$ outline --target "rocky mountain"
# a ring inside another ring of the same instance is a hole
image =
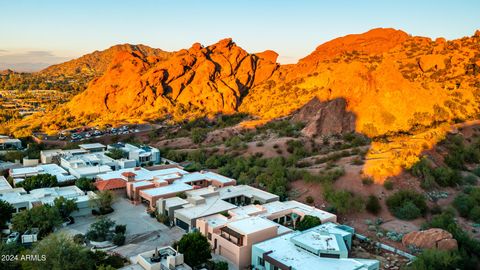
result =
[[[120,44],[122,45],[116,45],[102,51],[96,51],[85,55],[79,58],[59,64],[48,67],[38,72],[39,75],[54,76],[64,75],[67,76],[72,76],[81,74],[86,75],[94,75],[98,76],[103,74],[119,52],[125,52],[136,53],[145,58],[152,57],[158,57],[159,59],[166,58],[170,55],[170,53],[143,45]]]
[[[321,45],[311,54],[294,65],[280,65],[276,62],[277,54],[272,51],[249,53],[238,46],[229,38],[209,46],[194,44],[191,48],[170,53],[140,45],[117,45],[102,53],[96,52],[60,65],[53,66],[41,72],[62,73],[81,72],[85,69],[102,75],[92,80],[86,90],[75,97],[64,106],[41,117],[35,116],[26,119],[20,126],[38,129],[51,130],[83,124],[99,124],[114,121],[148,121],[170,115],[177,119],[222,113],[243,112],[262,119],[272,119],[288,115],[298,110],[312,100],[326,101],[343,99],[348,124],[346,130],[353,129],[373,137],[440,123],[476,118],[479,112],[478,101],[480,94],[480,34],[451,41],[410,36],[402,31],[391,29],[374,29],[369,32],[341,37]],[[319,110],[327,112],[323,115],[319,112],[307,134],[312,135],[334,130],[329,123],[336,124],[336,117],[330,118],[329,113],[337,113],[342,104],[333,103]]]

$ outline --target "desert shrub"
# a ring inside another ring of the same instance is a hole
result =
[[[424,251],[419,255],[418,255],[411,265],[406,268],[408,270],[425,270],[434,269],[452,270],[463,269],[458,266],[463,265],[462,258],[457,251],[445,251],[433,249],[429,249]]]
[[[193,143],[198,144],[202,142],[206,139],[208,131],[206,129],[202,128],[196,128],[192,129],[190,137]]]
[[[314,202],[314,198],[311,196],[307,196],[306,198],[306,202],[309,204],[313,204]]]
[[[309,152],[305,149],[304,144],[302,141],[298,140],[290,140],[286,142],[287,146],[287,151],[291,154],[292,154],[296,157],[300,158],[308,156]]]
[[[365,162],[359,157],[355,157],[354,159],[353,157],[351,164],[354,165],[363,165]]]
[[[479,176],[480,178],[480,167],[475,168],[472,172],[473,173],[477,176]]]
[[[384,181],[383,185],[386,190],[393,190],[394,185],[392,181],[388,179]]]
[[[480,188],[476,187],[467,188],[453,200],[453,205],[461,216],[469,219],[475,222],[480,223]]]
[[[373,178],[369,177],[364,177],[360,180],[362,180],[362,184],[368,186],[372,185],[374,182]]]
[[[398,218],[408,220],[414,219],[421,216],[425,214],[428,209],[425,198],[423,195],[411,190],[401,190],[392,195],[388,198],[386,202],[390,212]]]
[[[368,196],[365,207],[367,211],[373,214],[377,214],[380,212],[381,208],[380,202],[379,201],[377,197],[373,195],[369,195],[371,196]]]
[[[362,198],[352,192],[344,190],[334,190],[330,185],[325,185],[324,190],[324,196],[328,203],[334,208],[336,213],[343,214],[359,211],[364,209],[364,202]]]
[[[458,169],[454,169],[450,167],[441,167],[433,168],[431,167],[427,158],[423,157],[416,163],[411,167],[410,172],[421,179],[421,187],[426,190],[433,188],[437,184],[443,187],[451,186],[455,186],[462,183],[462,178]]]
[[[477,177],[474,175],[470,174],[465,176],[462,178],[462,183],[465,185],[476,185],[477,181]]]

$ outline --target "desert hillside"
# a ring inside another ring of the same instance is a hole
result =
[[[92,71],[100,75],[92,80],[86,89],[64,105],[41,116],[35,115],[13,125],[14,132],[22,134],[38,130],[50,132],[82,125],[102,125],[108,123],[154,121],[168,116],[175,120],[241,112],[263,121],[296,114],[293,118],[308,123],[304,133],[311,137],[338,132],[355,130],[372,138],[393,137],[388,146],[383,145],[385,141],[378,140],[370,154],[375,162],[395,156],[400,162],[383,166],[388,171],[395,171],[412,163],[410,157],[441,140],[451,124],[478,118],[480,91],[480,34],[451,41],[411,36],[400,30],[382,28],[338,38],[321,45],[312,53],[293,65],[281,65],[276,62],[277,54],[272,51],[248,53],[228,38],[209,46],[193,44],[191,48],[169,53],[144,46],[123,45],[115,46],[98,56],[97,52],[69,62],[51,67],[42,72],[52,73]],[[401,147],[400,153],[390,151],[393,145],[411,144],[397,137],[402,134],[418,134],[412,147]],[[366,163],[365,170],[375,175],[384,173],[368,171],[370,167],[379,168]]]

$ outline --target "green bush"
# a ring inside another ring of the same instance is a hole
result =
[[[343,214],[359,211],[364,209],[364,202],[362,198],[356,195],[352,192],[344,190],[335,190],[328,184],[324,186],[324,196],[326,200],[330,205],[330,206],[334,208],[336,213]]]
[[[369,177],[364,177],[360,180],[362,180],[362,184],[368,186],[372,185],[374,182],[373,178]]]
[[[365,207],[367,211],[373,214],[377,214],[380,212],[381,208],[380,202],[379,201],[377,197],[373,195],[369,195],[367,199],[367,201]]]
[[[114,245],[121,246],[125,243],[125,235],[122,233],[116,233],[113,237],[112,242]]]
[[[302,231],[315,227],[321,224],[321,220],[317,217],[315,216],[305,215],[301,221],[296,224],[296,229]]]
[[[461,216],[469,219],[475,222],[480,223],[480,187],[473,187],[466,189],[453,200],[453,205]]]
[[[74,234],[73,241],[77,244],[83,245],[85,242],[85,235],[81,234],[76,234],[75,236]]]
[[[307,196],[306,198],[306,202],[309,204],[313,204],[314,202],[314,198],[311,196]]]
[[[423,195],[411,190],[401,190],[392,195],[387,199],[386,203],[391,213],[398,218],[408,220],[414,219],[423,215],[425,215],[428,209],[425,198]]]
[[[53,175],[47,174],[39,174],[39,175],[27,177],[25,180],[17,184],[18,187],[22,187],[26,190],[29,191],[35,189],[49,187],[53,187],[58,186],[58,184],[57,177]]]
[[[126,225],[116,225],[115,228],[115,233],[117,234],[122,233],[120,234],[125,234],[126,232]]]
[[[224,261],[218,261],[213,263],[215,264],[214,265],[213,270],[228,270],[228,263]]]
[[[207,136],[208,131],[206,129],[202,128],[195,128],[193,129],[192,129],[190,137],[193,143],[198,144],[202,143],[206,138]]]
[[[428,249],[430,250],[425,250],[419,255],[417,257],[410,266],[407,267],[408,270],[434,270],[438,269],[447,270],[453,270],[462,269],[458,266],[463,265],[462,258],[457,251],[445,251],[433,249]]]
[[[390,180],[388,179],[384,181],[383,185],[386,190],[393,190],[394,186],[393,182]]]

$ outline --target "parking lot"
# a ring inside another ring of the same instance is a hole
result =
[[[177,227],[170,228],[159,222],[148,214],[144,205],[134,205],[124,198],[119,198],[112,207],[116,210],[112,213],[104,216],[113,220],[118,224],[123,224],[127,225],[126,236],[126,245],[111,250],[129,258],[145,251],[153,250],[158,247],[170,245],[175,241],[179,240],[184,233],[184,231]],[[90,216],[80,217],[76,218],[75,223],[60,230],[73,235],[80,233],[85,234],[88,230],[90,225],[100,217]]]

